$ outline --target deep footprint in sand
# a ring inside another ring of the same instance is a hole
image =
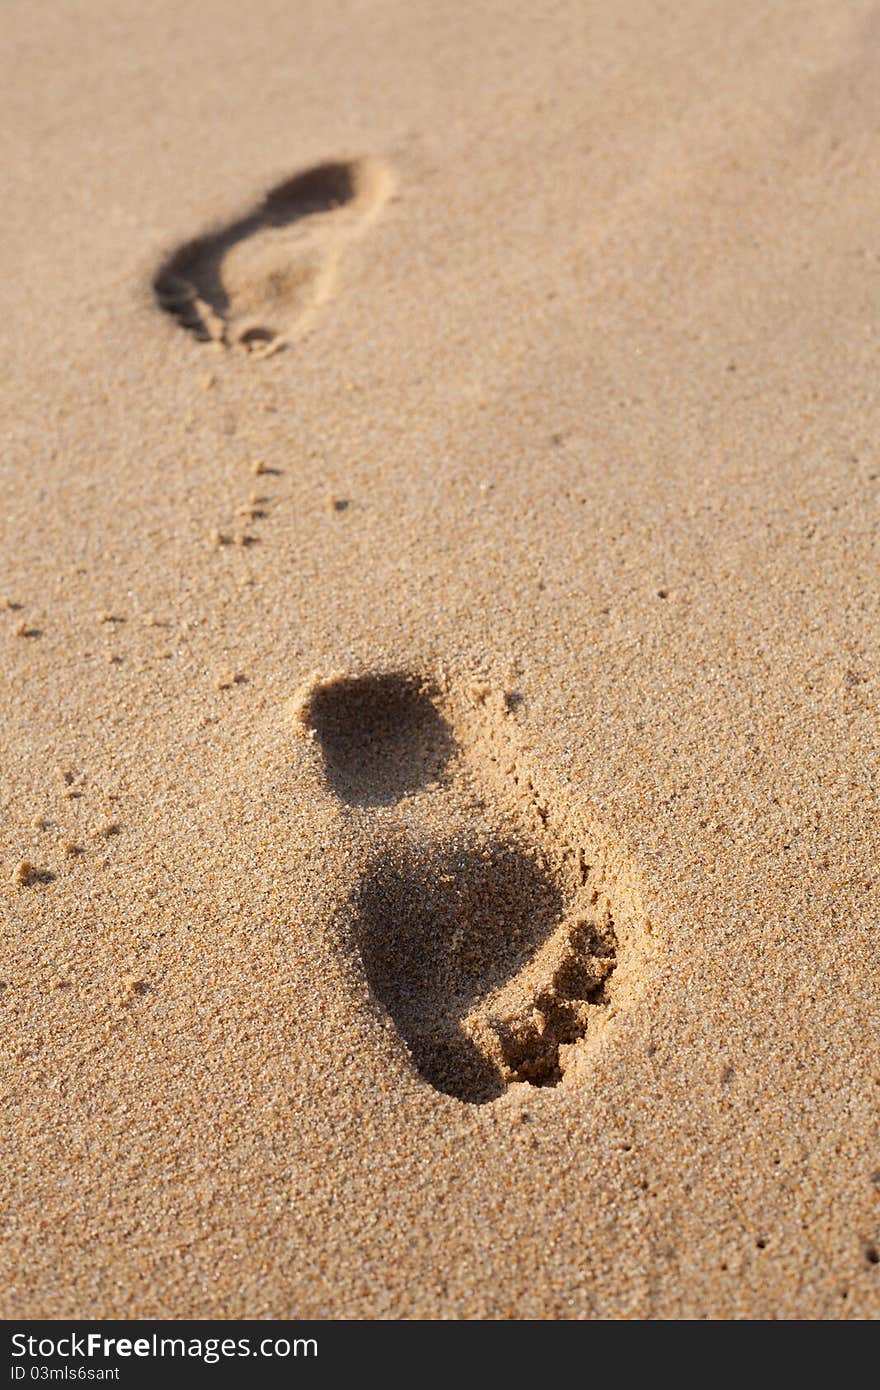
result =
[[[596,842],[595,828],[561,799],[540,794],[517,740],[515,720],[503,694],[482,689],[451,697],[408,673],[394,672],[313,680],[296,701],[297,723],[316,743],[327,787],[358,816],[371,843],[365,870],[338,915],[339,935],[355,951],[376,1007],[390,1016],[419,1075],[438,1091],[471,1103],[491,1102],[515,1082],[554,1087],[600,1034],[613,1006],[618,1010],[632,997],[648,947],[649,930],[639,907],[635,881],[618,856]]]
[[[442,776],[455,750],[450,728],[421,683],[402,673],[391,672],[317,683],[309,695],[308,720],[321,749],[326,780],[337,796],[349,805],[374,806],[394,804],[410,791]]]
[[[256,205],[235,221],[184,243],[164,261],[154,278],[153,287],[158,305],[173,316],[200,341],[239,347],[257,356],[267,356],[302,335],[334,290],[338,266],[346,245],[369,225],[393,191],[393,174],[382,161],[366,159],[332,162],[310,168],[272,187]]]

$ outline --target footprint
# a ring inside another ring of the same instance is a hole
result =
[[[338,265],[346,244],[373,220],[394,189],[391,170],[379,160],[366,159],[317,165],[271,188],[255,207],[228,225],[206,233],[182,245],[165,260],[152,282],[158,305],[171,314],[198,339],[238,347],[260,356],[269,356],[309,329],[317,312],[333,292]]]
[[[574,1064],[584,1060],[612,1014],[633,998],[642,977],[650,936],[633,875],[619,856],[600,845],[586,818],[559,796],[541,795],[529,767],[514,714],[501,691],[449,692],[407,673],[393,672],[312,681],[295,704],[298,726],[316,742],[325,783],[359,817],[370,846],[363,874],[337,915],[340,937],[355,951],[375,1005],[391,1019],[418,1074],[436,1090],[474,1104],[495,1100],[514,1082],[554,1087]]]
[[[442,777],[455,748],[449,727],[433,701],[429,687],[406,673],[385,673],[348,678],[340,677],[318,682],[310,689],[300,717],[314,730],[322,756],[327,784],[342,801],[353,806],[383,806],[393,804],[410,791]]]

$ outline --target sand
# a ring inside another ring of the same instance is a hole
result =
[[[877,967],[880,428],[880,13],[873,2],[444,4],[398,3],[33,4],[7,0],[3,44],[2,647],[0,1310],[6,1317],[836,1318],[880,1315],[880,1004]]]

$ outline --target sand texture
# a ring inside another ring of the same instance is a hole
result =
[[[845,1318],[880,1316],[880,740],[880,11],[875,0],[470,2],[260,0],[193,5],[5,0],[3,21],[0,634],[3,725],[0,836],[0,1314],[37,1317]]]

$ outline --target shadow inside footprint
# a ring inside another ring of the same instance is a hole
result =
[[[347,804],[365,807],[391,805],[407,793],[441,778],[455,747],[450,729],[421,682],[404,673],[388,673],[330,680],[313,688],[303,716],[316,733],[322,753],[326,780],[336,795]]]
[[[154,277],[153,288],[158,305],[171,314],[199,340],[238,345],[258,353],[283,343],[320,297],[321,276],[332,262],[325,215],[352,204],[366,209],[383,196],[378,164],[364,160],[329,162],[307,170],[274,186],[250,212],[227,226],[184,243],[165,260]],[[318,230],[311,240],[295,226],[306,220]]]
[[[460,1026],[471,1005],[512,977],[556,929],[562,910],[561,892],[534,859],[507,841],[493,840],[475,845],[428,845],[388,850],[374,861],[357,890],[353,905],[352,929],[371,991],[390,1016],[408,1046],[416,1069],[437,1090],[469,1102],[482,1103],[501,1095],[507,1083],[498,1068]]]

